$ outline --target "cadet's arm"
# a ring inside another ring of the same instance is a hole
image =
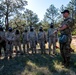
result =
[[[53,32],[56,33],[57,33],[57,32],[65,29],[69,27],[67,25],[63,25],[63,26],[58,28],[58,29]]]
[[[69,26],[65,25],[63,25],[63,26],[57,29],[57,31],[60,31],[65,29]]]

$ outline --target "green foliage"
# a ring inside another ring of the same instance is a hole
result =
[[[45,15],[45,19],[46,18],[48,22],[53,22],[53,24],[56,20],[58,15],[59,15],[58,10],[54,5],[50,5],[50,6],[47,10]]]
[[[26,26],[25,21],[21,20],[16,20],[16,21],[15,23],[12,19],[9,23],[10,24],[10,28],[11,26],[14,30],[17,29],[21,32],[23,32]]]
[[[76,28],[72,33],[72,35],[76,35]]]
[[[59,8],[61,9],[57,9],[53,4],[49,6],[49,9],[48,7],[44,16],[44,18],[40,23],[39,20],[38,15],[32,11],[28,9],[24,10],[26,9],[23,7],[27,5],[27,1],[25,0],[14,0],[16,1],[12,0],[1,0],[0,3],[0,10],[2,14],[3,15],[0,15],[1,18],[5,16],[5,21],[3,19],[4,22],[3,23],[5,22],[5,24],[7,23],[6,27],[8,25],[14,28],[14,29],[18,29],[22,32],[25,28],[30,28],[28,27],[33,26],[37,32],[39,30],[37,29],[41,26],[43,26],[43,28],[46,32],[49,27],[49,24],[52,22],[54,22],[55,27],[59,27],[58,26],[61,22],[63,19],[62,14],[61,16],[61,12],[65,9],[69,9],[70,11],[70,16],[74,18],[76,22],[76,13],[75,9],[76,5],[76,1],[75,0],[71,0],[71,3],[70,1],[66,7],[63,5]],[[73,35],[76,34],[76,30],[75,29],[72,33]],[[20,11],[25,11],[23,13]],[[13,19],[10,18],[13,17]]]
[[[38,18],[36,14],[34,13],[33,12],[33,11],[27,9],[23,14],[19,14],[15,16],[11,21],[10,19],[10,23],[11,27],[15,28],[13,29],[18,29],[22,32],[25,28],[28,29],[29,29],[30,26],[32,26],[36,29],[38,29],[38,28],[40,25],[40,23],[38,23]]]
[[[5,21],[4,21],[6,26],[6,30],[8,30],[8,27],[9,27],[9,17],[13,16],[14,14],[17,14],[20,13],[20,11],[24,9],[24,6],[26,6],[27,5],[27,1],[26,0],[16,0],[14,1],[14,0],[3,0],[0,3],[1,10],[3,12],[3,15],[5,15],[3,16],[5,18]],[[5,16],[5,17],[4,16]]]
[[[24,10],[23,17],[26,21],[28,23],[25,23],[29,26],[34,26],[35,28],[35,26],[38,22],[39,20],[37,14],[32,11],[28,9],[27,8],[25,12]]]

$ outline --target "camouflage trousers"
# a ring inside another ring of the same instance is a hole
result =
[[[45,50],[45,44],[44,40],[39,40],[40,50],[41,48],[41,54],[46,53]]]
[[[15,41],[14,43],[16,51],[18,51],[19,49],[20,53],[22,49],[21,48],[21,43],[18,39],[18,41]]]
[[[57,53],[56,52],[56,39],[53,37],[54,38],[50,37],[48,42],[49,54],[50,54],[52,50],[53,54]],[[52,46],[53,44],[53,49],[51,48]]]
[[[27,40],[23,40],[23,49],[24,53],[29,53],[29,42]]]
[[[2,53],[1,54],[1,50],[3,47],[4,51],[6,57],[6,43],[7,42],[4,41],[0,42],[0,57]]]
[[[12,56],[13,50],[13,42],[9,41],[7,41],[6,46],[6,50],[7,56]]]
[[[68,37],[68,41],[65,43],[64,44],[60,43],[60,49],[61,55],[63,59],[64,62],[69,63],[71,54],[70,49],[71,39],[72,38]]]
[[[35,52],[36,54],[36,41],[33,39],[32,39],[28,42],[30,43],[30,47],[32,51],[33,54]]]

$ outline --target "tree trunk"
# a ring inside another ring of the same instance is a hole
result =
[[[6,31],[7,31],[9,27],[8,16],[9,13],[8,12],[9,5],[8,4],[8,0],[6,0],[7,6],[6,16],[5,21]]]
[[[7,31],[9,27],[8,16],[8,12],[6,12],[6,16],[5,21],[6,29]]]

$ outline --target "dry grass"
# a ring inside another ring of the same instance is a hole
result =
[[[76,48],[72,43],[72,47],[75,49],[75,53],[72,53],[71,61],[70,65],[71,66],[67,68],[63,65],[62,64],[62,59],[59,52],[59,49],[57,49],[58,55],[57,56],[47,55],[49,54],[44,55],[43,53],[43,55],[39,54],[33,54],[35,55],[29,54],[30,55],[24,54],[26,55],[20,55],[8,60],[2,59],[0,59],[0,75],[76,75],[76,57],[75,59],[76,55]],[[46,48],[48,48],[48,46],[46,43]],[[57,42],[57,46],[60,46],[58,44]]]

